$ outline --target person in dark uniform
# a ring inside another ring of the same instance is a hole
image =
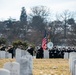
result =
[[[75,48],[72,48],[72,52],[76,52]]]
[[[40,51],[40,58],[43,58],[43,48],[41,46]]]
[[[41,48],[37,50],[37,53],[36,58],[43,58],[43,48],[41,46]]]
[[[68,53],[73,52],[69,46],[67,50]]]
[[[58,48],[56,46],[54,49],[54,58],[58,58]]]
[[[4,45],[2,45],[0,49],[1,51],[5,51],[6,46]]]
[[[64,52],[67,50],[64,48],[62,48],[61,53],[61,58],[64,58]]]
[[[54,58],[54,46],[51,51],[50,49],[50,58]]]
[[[12,59],[15,55],[15,51],[13,46],[9,46],[8,48],[8,52],[12,54]]]
[[[30,47],[27,51],[33,56],[33,53],[34,49],[31,45]]]
[[[40,58],[39,55],[40,51],[39,53],[39,48],[36,52],[36,58]]]
[[[53,50],[52,48],[50,51],[49,49],[49,58],[52,58]]]
[[[61,58],[61,48],[59,48],[58,51],[58,58]]]

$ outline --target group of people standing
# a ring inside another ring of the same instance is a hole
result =
[[[76,52],[76,49],[74,48],[70,48],[69,46],[66,50],[65,46],[64,48],[60,48],[54,47],[50,50],[51,49],[47,49],[49,53],[49,58],[64,58],[64,53],[66,52],[70,53],[71,52]],[[30,45],[27,49],[27,50],[32,56],[36,56],[36,58],[43,58],[44,56],[44,51],[42,47],[37,48],[35,49],[31,46]],[[15,48],[12,46],[8,46],[8,48],[7,48],[4,46],[0,47],[1,52],[2,51],[6,51],[12,54],[12,58],[14,58],[16,53],[15,52]]]
[[[69,48],[65,49],[67,48],[60,48],[54,47],[50,50],[51,49],[47,49],[49,53],[49,58],[64,58],[64,54],[65,52],[69,53],[72,52],[76,52],[76,49],[74,48],[67,47]],[[44,50],[42,48],[41,46],[41,48],[37,50],[36,54],[36,58],[43,58],[44,56]]]
[[[15,56],[15,48],[11,45],[10,44],[7,48],[6,45],[1,45],[0,47],[0,51],[6,51],[12,54],[12,58],[16,57]]]

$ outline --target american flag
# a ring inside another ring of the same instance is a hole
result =
[[[47,46],[47,41],[46,37],[44,38],[43,38],[42,42],[42,46],[43,50],[46,50]]]
[[[46,29],[44,33],[44,38],[42,40],[42,46],[43,50],[46,50],[47,46],[47,37],[46,39],[47,35]]]

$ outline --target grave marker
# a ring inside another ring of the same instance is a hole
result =
[[[16,50],[16,61],[19,62],[20,62],[20,58],[25,55],[29,55],[31,54],[26,51],[27,50],[22,50],[18,48]]]
[[[12,58],[12,54],[8,52],[6,52],[5,57],[8,58]]]
[[[26,55],[22,57],[21,56],[20,63],[20,75],[32,75],[33,65],[33,59],[32,61],[33,57],[30,55]]]
[[[0,58],[5,58],[5,56],[6,52],[4,51],[0,51]]]
[[[49,51],[48,50],[44,50],[44,58],[49,58]]]
[[[64,59],[69,59],[69,54],[70,53],[66,52],[64,54]]]
[[[0,69],[0,75],[10,75],[10,71],[5,69]]]
[[[4,68],[10,71],[10,75],[20,75],[20,64],[16,62],[8,62],[4,64]]]
[[[73,53],[70,53],[69,63],[71,74],[72,72],[72,75],[74,74],[73,69],[74,71],[74,62],[76,59],[76,53],[75,52],[71,52]]]

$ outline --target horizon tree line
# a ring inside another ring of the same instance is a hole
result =
[[[20,15],[20,19],[19,21],[13,20],[15,19],[9,18],[9,19],[2,22],[1,20],[0,25],[0,32],[1,30],[0,34],[2,34],[1,37],[5,37],[8,41],[10,43],[15,40],[21,40],[26,41],[26,40],[35,44],[36,45],[41,44],[45,29],[47,30],[47,35],[51,35],[50,36],[51,41],[55,44],[53,45],[76,45],[76,23],[74,15],[74,13],[69,13],[71,12],[67,10],[62,13],[63,14],[56,15],[56,20],[52,20],[52,16],[51,18],[52,13],[50,13],[49,9],[45,6],[36,6],[32,8],[31,7],[31,11],[29,15],[27,15],[25,7],[22,7],[21,13]]]

